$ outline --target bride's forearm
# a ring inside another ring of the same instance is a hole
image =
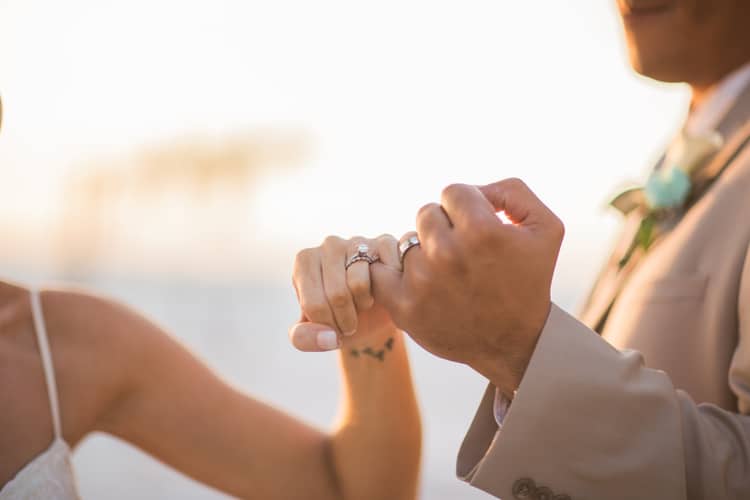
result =
[[[326,437],[318,455],[337,498],[348,500],[413,500],[416,496],[421,446],[421,426],[402,332],[396,329],[387,311],[372,299],[369,265],[376,261],[395,270],[401,267],[397,241],[392,236],[384,235],[375,239],[356,238],[348,240],[329,236],[320,247],[302,250],[296,257],[293,278],[300,304],[302,320],[290,332],[293,344],[302,351],[328,350],[333,347],[333,336],[329,325],[336,325],[339,332],[357,332],[341,340],[339,356],[342,374],[342,402],[339,423],[334,433]]]
[[[410,500],[416,498],[420,462],[421,428],[418,408],[413,387],[403,333],[395,328],[387,328],[375,334],[359,335],[345,339],[340,352],[340,362],[342,373],[342,403],[339,424],[332,438],[332,462],[340,491],[344,499],[379,499]]]

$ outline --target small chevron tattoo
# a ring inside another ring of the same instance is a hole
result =
[[[353,349],[351,350],[351,354],[353,357],[368,356],[375,358],[382,362],[384,361],[386,352],[392,351],[393,347],[394,341],[393,337],[390,337],[385,343],[382,349],[376,350],[370,347],[367,347],[361,350]]]

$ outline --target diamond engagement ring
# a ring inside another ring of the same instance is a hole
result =
[[[357,245],[357,251],[354,255],[350,257],[346,263],[345,268],[347,270],[354,264],[357,262],[364,261],[368,263],[368,264],[372,264],[380,260],[377,255],[370,255],[369,251],[369,246],[365,243]]]
[[[406,255],[408,251],[415,247],[421,245],[419,240],[418,235],[414,234],[406,238],[399,242],[399,256],[402,266]]]

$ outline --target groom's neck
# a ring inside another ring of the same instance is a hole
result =
[[[734,72],[750,62],[750,54],[743,54],[737,56],[732,59],[724,61],[718,61],[715,67],[710,69],[705,72],[705,76],[693,82],[687,82],[691,89],[691,111],[705,103],[722,81]]]

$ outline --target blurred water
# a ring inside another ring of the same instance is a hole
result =
[[[276,283],[260,284],[225,285],[170,281],[149,281],[119,277],[99,277],[84,281],[89,287],[117,298],[138,309],[165,327],[226,379],[250,394],[325,429],[333,420],[338,404],[338,384],[335,354],[307,354],[298,352],[289,345],[286,335],[287,326],[299,315],[292,287]],[[457,480],[454,473],[455,457],[462,438],[485,386],[483,379],[468,368],[435,358],[411,343],[409,347],[424,420],[425,439],[421,498],[433,500],[481,499],[491,497]],[[84,441],[75,452],[74,459],[83,498],[120,500],[141,499],[220,499],[226,496],[193,482],[125,443],[103,435],[93,435]]]

